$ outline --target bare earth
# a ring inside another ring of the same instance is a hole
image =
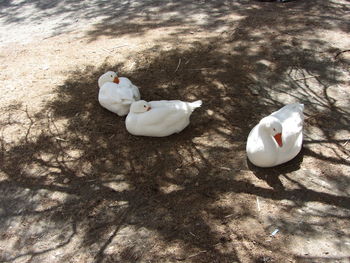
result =
[[[119,1],[57,1],[0,1],[0,148],[0,262],[24,262],[231,262],[350,262],[350,65],[350,4],[348,0],[299,0],[282,3],[247,0],[153,1],[149,0]],[[106,70],[115,70],[138,85],[144,100],[177,99],[192,101],[202,98],[203,106],[192,114],[190,126],[181,133],[164,138],[135,137],[126,132],[124,119],[104,109],[97,102],[97,79]],[[295,159],[281,166],[270,169],[259,169],[246,162],[245,141],[250,130],[262,117],[295,100],[305,104],[304,148]]]

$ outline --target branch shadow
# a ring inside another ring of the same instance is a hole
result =
[[[280,175],[290,174],[291,173],[299,170],[303,161],[303,159],[305,152],[304,148],[302,148],[300,152],[296,157],[289,161],[283,164],[279,165],[275,167],[267,168],[261,168],[256,166],[250,162],[248,158],[246,159],[248,168],[253,172],[255,176],[261,180],[263,180],[270,186],[274,189],[277,190],[284,190],[284,188],[283,184],[279,178]]]

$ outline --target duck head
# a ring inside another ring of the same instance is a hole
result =
[[[104,83],[105,84],[107,82],[113,82],[117,84],[119,84],[119,79],[116,72],[110,71],[107,72],[100,76],[98,80],[98,85],[100,89]]]
[[[148,102],[147,102],[143,100],[140,100],[132,103],[130,108],[130,112],[137,113],[141,113],[151,110],[151,107]]]
[[[282,125],[280,121],[276,118],[272,116],[270,116],[263,118],[260,122],[260,126],[264,131],[266,133],[272,136],[280,147],[284,146],[283,145],[282,140]]]

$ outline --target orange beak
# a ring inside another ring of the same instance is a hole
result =
[[[279,146],[282,147],[283,146],[282,139],[282,133],[279,133],[274,136],[274,137]]]
[[[147,111],[151,110],[151,107],[148,107]]]
[[[117,77],[115,77],[113,81],[114,83],[119,84],[119,78]]]

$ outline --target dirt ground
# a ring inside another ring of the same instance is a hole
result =
[[[0,2],[0,137],[0,262],[69,262],[73,263],[88,262],[255,262],[350,262],[350,51],[350,4],[348,0],[299,0],[283,3],[247,0],[115,1],[66,1],[9,0]],[[191,124],[181,133],[164,138],[134,137],[127,132],[122,118],[102,108],[97,101],[97,79],[106,70],[114,70],[129,78],[138,86],[144,100],[177,99],[190,101],[200,99],[204,104],[191,115]],[[295,100],[305,104],[304,144],[301,153],[289,163],[270,169],[257,168],[247,162],[244,143],[250,130],[263,116]]]

